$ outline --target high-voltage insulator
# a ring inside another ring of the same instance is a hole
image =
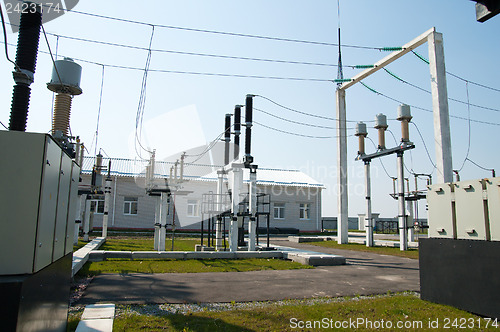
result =
[[[409,122],[410,122],[412,118],[410,109],[410,105],[402,104],[398,106],[397,119],[397,120],[401,121],[401,125],[402,137],[401,141],[404,142],[409,142]]]
[[[237,105],[235,106],[234,115],[234,160],[237,160],[239,157],[240,144],[241,126],[241,105]]]
[[[245,139],[245,151],[244,162],[245,166],[252,164],[253,158],[251,155],[251,130],[252,126],[253,108],[253,98],[254,96],[250,94],[246,96],[245,115],[245,124],[246,128]]]
[[[360,155],[364,155],[365,153],[365,138],[367,135],[367,129],[366,124],[362,122],[358,122],[356,125],[356,129],[355,136],[358,136],[359,144],[358,154]]]
[[[225,117],[225,130],[224,134],[225,150],[224,161],[224,165],[228,165],[229,163],[229,157],[230,151],[229,151],[231,135],[231,114],[226,114]]]
[[[27,119],[30,96],[30,85],[33,83],[37,57],[40,31],[42,22],[42,11],[40,5],[36,5],[21,13],[16,58],[16,67],[13,73],[14,80],[16,84],[14,87],[11,108],[11,112],[9,126],[9,130],[22,131],[26,130]]]
[[[47,84],[47,88],[53,92],[57,93],[54,106],[52,129],[52,134],[56,136],[58,132],[67,137],[69,128],[72,99],[73,95],[79,95],[83,92],[80,86],[82,67],[70,58],[63,58],[65,59],[56,61],[52,71],[52,76],[51,81]]]
[[[375,120],[375,126],[374,128],[378,129],[378,135],[379,141],[378,148],[383,151],[386,147],[385,142],[385,132],[388,127],[387,122],[387,118],[384,114],[380,113],[376,115]]]

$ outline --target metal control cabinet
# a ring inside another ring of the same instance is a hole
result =
[[[487,240],[486,223],[487,225],[487,215],[485,216],[483,189],[483,185],[482,180],[473,180],[469,181],[463,181],[455,183],[455,200],[456,216],[457,238],[460,239],[483,240]]]
[[[452,238],[454,237],[453,205],[452,204],[453,187],[449,184],[445,183],[445,184],[428,185],[427,199],[428,205],[429,233],[429,237]]]
[[[0,275],[15,275],[36,273],[70,252],[66,243],[66,239],[71,239],[72,235],[74,218],[74,203],[79,171],[78,167],[53,139],[50,135],[9,131],[0,131],[0,150],[2,154],[0,165],[0,171],[2,175],[0,179],[0,209],[2,213],[0,224],[6,235],[0,242]]]

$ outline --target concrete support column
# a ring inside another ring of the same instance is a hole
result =
[[[217,171],[218,177],[217,188],[216,205],[217,217],[215,235],[215,251],[219,251],[223,249],[223,241],[222,226],[221,215],[224,211],[223,205],[224,205],[223,189],[224,181],[224,177],[225,171],[221,169],[221,170]]]
[[[365,160],[365,179],[366,201],[366,212],[365,221],[366,243],[366,247],[374,247],[373,224],[372,215],[371,194],[371,190],[370,167],[370,162]]]
[[[415,241],[414,236],[414,212],[413,201],[408,201],[406,202],[407,206],[408,216],[407,222],[408,232],[408,240],[411,242]]]
[[[75,222],[74,235],[73,244],[76,245],[78,244],[78,238],[80,226],[82,225],[83,213],[85,203],[85,199],[86,195],[79,195],[76,209],[75,218]]]
[[[154,250],[158,251],[159,250],[160,236],[160,213],[161,201],[160,196],[154,196],[155,206],[154,230]]]
[[[453,181],[453,172],[450,128],[446,76],[446,72],[444,54],[443,38],[442,33],[434,32],[429,35],[428,40],[431,82],[432,101],[433,105],[434,128],[437,178],[438,183],[445,183]]]
[[[337,229],[338,244],[348,244],[348,187],[347,178],[348,174],[347,169],[347,141],[346,118],[345,90],[338,89],[336,92],[336,105],[337,127],[336,131],[337,135],[337,195],[338,199],[337,204],[338,208]]]
[[[89,241],[89,237],[91,218],[91,210],[90,212],[91,205],[91,201],[86,196],[85,203],[85,211],[83,229],[83,241],[87,242]]]
[[[168,207],[167,202],[168,198],[168,194],[162,192],[160,198],[160,225],[159,238],[158,251],[165,251],[166,229],[168,213]]]
[[[109,216],[109,211],[111,195],[111,191],[112,187],[111,186],[111,181],[112,183],[111,177],[108,176],[105,181],[105,186],[104,190],[105,194],[104,211],[103,213],[102,232],[102,237],[106,238],[107,236],[107,232]]]
[[[243,164],[233,163],[232,166],[231,177],[232,175],[232,210],[231,208],[232,216],[231,223],[229,231],[229,248],[231,252],[237,251],[238,245],[238,221],[237,214],[239,209],[240,197],[240,191],[243,184]]]
[[[399,217],[398,215],[399,223],[400,245],[400,251],[406,251],[408,246],[407,239],[407,232],[405,203],[404,190],[404,169],[403,152],[398,152],[397,154],[398,166],[397,164],[398,172],[398,207]]]
[[[257,178],[256,169],[250,169],[250,177],[249,200],[249,210],[250,214],[249,225],[249,238],[248,251],[256,251],[256,223],[257,201],[257,184],[256,186]]]

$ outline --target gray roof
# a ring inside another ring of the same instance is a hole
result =
[[[257,172],[257,183],[263,185],[278,185],[304,187],[310,187],[323,188],[323,185],[301,171],[295,170],[273,169],[259,168]],[[114,176],[127,177],[145,177],[145,169],[149,162],[148,160],[140,160],[117,158],[103,158],[103,166],[108,166],[111,159],[111,169],[110,174]],[[217,181],[217,171],[223,167],[218,165],[194,164],[187,164],[184,168],[184,178],[188,180],[205,181]],[[174,162],[162,161],[155,161],[155,177],[160,178],[164,178],[169,176],[171,167],[174,166]],[[82,174],[90,174],[95,163],[95,157],[84,157],[82,169]],[[249,179],[249,170],[244,168],[244,180],[246,183]]]

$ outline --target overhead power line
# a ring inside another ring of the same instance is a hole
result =
[[[407,103],[387,95],[380,92],[367,85],[363,82],[360,82],[361,86],[362,85],[370,91],[376,94],[385,98],[401,104],[403,103],[408,105],[415,109],[421,110],[426,112],[433,113],[433,111],[429,109],[413,105]],[[472,122],[490,125],[499,126],[500,126],[500,123],[496,123],[479,120],[471,119],[470,121]],[[469,121],[469,119],[467,118],[454,115],[450,115],[449,114],[450,118],[454,118],[462,120]]]

